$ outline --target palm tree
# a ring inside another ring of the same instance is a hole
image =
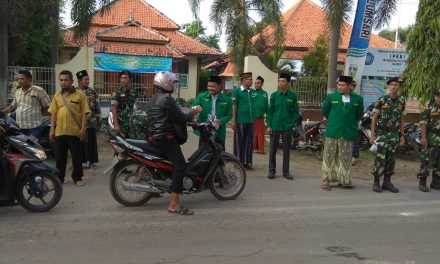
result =
[[[329,29],[329,52],[328,75],[328,89],[335,89],[336,79],[337,58],[339,50],[339,43],[342,24],[348,17],[354,3],[354,0],[321,0],[322,3],[327,13],[326,17]],[[396,9],[399,0],[376,0],[375,15],[373,25],[375,29],[380,29],[381,27],[389,22]]]
[[[110,4],[115,1],[111,0],[90,0],[86,1],[82,0],[72,0],[71,20],[73,21],[74,37],[76,39],[80,39],[87,35],[90,29],[92,22],[93,15],[96,13],[96,10],[100,9],[101,16],[102,15],[111,8]]]
[[[281,16],[282,0],[214,0],[212,4],[210,18],[214,23],[217,28],[218,32],[225,31],[227,44],[231,51],[231,56],[236,66],[237,73],[242,72],[244,67],[244,57],[250,53],[251,39],[253,36],[253,32],[252,28],[256,27],[257,22],[250,17],[250,12],[254,11],[268,24],[273,25],[276,38],[276,46],[280,46],[283,41],[283,32],[281,22]],[[197,17],[202,0],[188,0],[190,4],[193,14]]]

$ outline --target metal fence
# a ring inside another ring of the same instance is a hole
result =
[[[327,94],[327,78],[315,77],[301,77],[293,81],[292,85],[291,90],[295,92],[298,96],[299,105],[300,109],[311,110],[316,110],[322,108],[322,104]]]
[[[15,94],[16,88],[17,90],[18,84],[17,79],[19,71],[26,69],[31,71],[33,78],[33,84],[41,87],[45,89],[47,93],[51,96],[55,93],[55,69],[48,67],[34,67],[12,66],[8,66],[8,72],[9,78],[8,93],[9,99],[12,100]]]

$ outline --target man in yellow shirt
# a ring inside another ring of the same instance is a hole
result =
[[[52,143],[55,143],[55,148],[56,166],[59,171],[59,178],[64,183],[67,159],[67,150],[71,152],[73,168],[72,175],[73,182],[78,186],[82,186],[86,183],[82,180],[83,172],[81,161],[81,142],[86,140],[87,118],[90,111],[86,96],[84,93],[72,86],[73,82],[73,74],[69,71],[65,70],[60,73],[59,78],[61,90],[54,95],[48,111],[51,113],[51,128],[49,136]]]

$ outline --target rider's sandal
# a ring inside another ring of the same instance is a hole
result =
[[[323,181],[321,187],[323,190],[327,191],[331,191],[331,189],[328,181]]]
[[[173,214],[188,215],[192,215],[195,213],[188,208],[182,207],[181,207],[175,210],[168,210],[168,212]]]

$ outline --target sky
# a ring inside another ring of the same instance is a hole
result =
[[[181,25],[192,22],[194,19],[187,0],[144,0],[146,1],[178,24]],[[401,0],[400,8],[398,6],[398,12],[394,14],[390,23],[383,28],[394,29],[398,27],[404,27],[415,23],[416,12],[417,12],[419,0]],[[214,25],[210,21],[209,17],[210,9],[213,0],[204,0],[201,5],[200,12],[200,17],[203,23],[203,26],[207,28],[206,33],[207,35],[217,33]],[[70,6],[66,5],[66,12],[62,15],[65,25],[71,26],[70,13]],[[300,0],[282,0],[284,6],[282,11],[284,13]],[[222,51],[226,51],[226,45],[224,35],[222,35],[220,41],[220,46]],[[316,4],[320,5],[320,0],[311,0]],[[354,15],[357,0],[355,2],[352,12]],[[353,15],[348,22],[352,24],[353,22]],[[258,19],[258,17],[254,15],[254,19]],[[378,34],[378,31],[373,32]]]

